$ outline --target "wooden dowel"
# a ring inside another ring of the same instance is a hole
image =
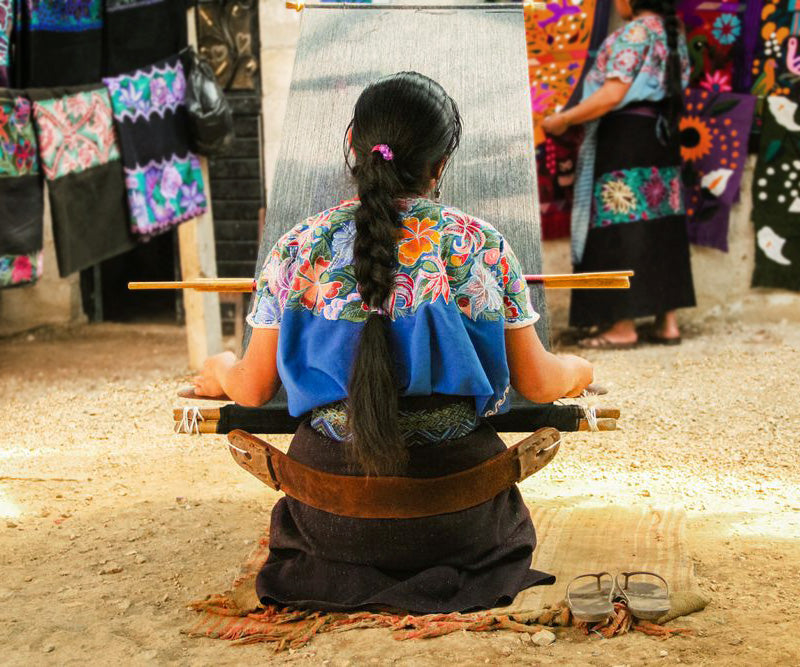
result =
[[[617,424],[616,419],[597,419],[597,425],[598,431],[604,432],[617,430]],[[579,423],[579,431],[584,432],[590,430],[588,422],[586,419],[581,419]]]
[[[524,275],[525,280],[529,283],[542,285],[546,288],[577,289],[623,289],[629,287],[629,277],[634,274],[628,270],[624,272],[609,272],[578,274],[535,275]],[[252,292],[255,288],[255,282],[251,279],[227,278],[209,278],[184,281],[157,281],[153,282],[133,281],[128,283],[129,290],[193,289],[198,291],[219,292],[239,292],[243,293]]]
[[[391,4],[379,3],[375,4],[339,2],[333,3],[318,3],[312,2],[306,3],[299,0],[290,0],[285,2],[285,8],[299,12],[305,9],[374,10],[440,11],[469,10],[481,10],[489,12],[496,11],[521,11],[526,8],[537,10],[547,9],[546,3],[542,2],[506,3],[495,3],[491,4],[477,3],[448,5],[432,4]]]
[[[198,410],[200,416],[204,420],[218,421],[220,418],[220,408],[202,408]],[[174,421],[179,422],[183,420],[184,410],[179,408],[173,410]]]
[[[597,407],[595,410],[595,414],[598,419],[602,418],[619,419],[621,413],[619,409],[613,408],[609,408]]]

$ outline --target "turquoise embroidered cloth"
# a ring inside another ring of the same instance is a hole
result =
[[[505,354],[504,329],[532,325],[538,320],[518,260],[501,234],[489,224],[452,208],[424,199],[400,201],[402,225],[398,248],[395,288],[383,309],[391,316],[391,330],[402,396],[439,394],[474,397],[477,414],[485,416],[509,410],[509,370]],[[256,328],[279,328],[278,370],[288,395],[289,412],[297,417],[317,407],[346,398],[348,379],[361,329],[369,314],[357,290],[353,262],[354,214],[360,204],[352,199],[306,220],[287,232],[273,247],[257,279],[256,296],[247,323]]]
[[[664,80],[669,52],[662,18],[649,15],[631,21],[614,32],[604,41],[594,65],[585,80],[583,98],[586,99],[599,90],[607,79],[617,79],[625,83],[630,83],[631,87],[623,100],[615,109],[620,109],[637,102],[660,102],[666,97]],[[582,260],[592,212],[594,170],[599,120],[586,124],[586,133],[578,161],[571,227],[573,263],[577,265]],[[685,39],[682,35],[679,40],[679,53],[681,58],[684,89],[688,86],[691,68]]]

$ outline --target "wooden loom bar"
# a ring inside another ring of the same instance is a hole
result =
[[[630,287],[629,278],[634,274],[630,270],[621,272],[612,272],[577,274],[537,275],[524,275],[525,280],[531,284],[542,284],[545,288],[556,289],[624,289]],[[255,290],[255,281],[251,279],[225,278],[197,278],[199,279],[181,281],[129,282],[127,287],[131,290],[191,289],[203,292],[233,292],[248,293]]]
[[[436,4],[421,4],[350,3],[346,2],[324,3],[310,3],[286,1],[285,8],[300,12],[307,9],[370,10],[396,10],[419,11],[448,11],[481,10],[489,12],[498,11],[522,11],[526,8],[537,10],[547,9],[546,2],[492,3],[483,4],[475,3],[446,5]]]

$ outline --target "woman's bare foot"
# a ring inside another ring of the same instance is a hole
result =
[[[669,311],[661,315],[657,316],[653,332],[653,335],[664,340],[680,340],[681,336],[681,332],[678,323],[675,311]]]
[[[638,339],[638,335],[633,320],[622,320],[617,322],[604,332],[596,336],[579,341],[578,345],[583,349],[628,349],[636,346]]]

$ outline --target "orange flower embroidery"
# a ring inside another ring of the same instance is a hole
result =
[[[420,219],[413,217],[404,219],[402,230],[402,238],[399,243],[399,261],[405,266],[413,266],[423,254],[431,252],[435,244],[440,243],[440,233],[434,229],[437,223],[429,218]]]
[[[336,281],[325,283],[320,283],[320,279],[331,263],[319,256],[315,262],[313,269],[309,260],[305,260],[296,273],[292,287],[293,292],[302,292],[301,303],[310,310],[319,311],[324,307],[326,298],[330,299],[337,296],[339,290],[342,286],[342,282]]]

